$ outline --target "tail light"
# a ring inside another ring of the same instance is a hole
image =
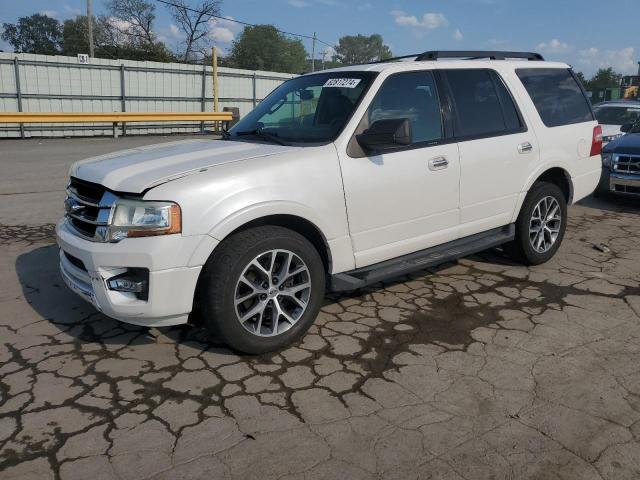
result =
[[[602,128],[599,124],[593,128],[593,135],[590,156],[600,155],[602,151],[603,137],[602,132]]]

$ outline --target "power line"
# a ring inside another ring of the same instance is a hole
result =
[[[330,44],[313,36],[295,33],[284,31],[276,28],[277,32],[284,34],[312,40],[316,41],[330,47],[334,46]],[[217,15],[210,14],[209,17],[223,20],[247,26],[255,27],[260,25],[246,22]],[[190,7],[176,4],[172,2],[165,0],[154,0],[160,3],[164,4],[178,8],[182,8],[196,13],[202,13],[198,10]]]

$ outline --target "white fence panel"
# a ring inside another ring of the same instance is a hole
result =
[[[120,60],[92,59],[90,65],[80,65],[75,57],[4,53],[0,52],[0,112],[115,112],[119,111],[142,112],[190,112],[213,111],[213,82],[211,65],[198,65]],[[238,107],[242,117],[280,84],[295,75],[272,72],[243,70],[219,67],[219,108]],[[19,125],[0,125],[0,137],[79,136],[112,135],[113,126],[106,124],[29,124],[21,129]],[[163,124],[130,124],[125,126],[126,134],[181,133],[201,131],[201,123]],[[19,86],[16,82],[16,64],[19,77]]]

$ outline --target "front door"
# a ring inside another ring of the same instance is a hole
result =
[[[455,239],[459,222],[459,181],[460,169],[457,144],[444,142],[443,125],[438,93],[433,75],[428,70],[391,74],[380,88],[355,133],[361,132],[376,121],[386,119],[410,119],[412,133],[411,145],[384,154],[368,154],[358,145],[354,135],[346,152],[340,155],[349,225],[357,267],[362,267],[423,249]]]

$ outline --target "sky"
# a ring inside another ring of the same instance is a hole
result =
[[[640,0],[617,0],[612,3],[592,0],[340,0],[223,0],[221,15],[246,22],[275,24],[281,30],[310,36],[315,32],[320,40],[333,46],[342,35],[380,33],[396,56],[431,50],[463,49],[486,50],[524,50],[541,52],[547,59],[564,61],[589,76],[599,68],[612,66],[616,70],[625,74],[637,74],[640,57],[640,31],[637,26],[640,16]],[[0,0],[0,22],[15,22],[18,17],[44,12],[60,20],[85,12],[87,0]],[[243,26],[219,19],[212,27],[212,41],[225,52],[241,31]],[[155,30],[159,38],[173,47],[178,40],[177,29],[165,7],[158,2]],[[106,0],[93,0],[94,15],[106,14]],[[0,48],[10,52],[11,47],[0,40]],[[307,50],[311,53],[311,40],[303,39]],[[319,56],[328,46],[318,43]],[[191,0],[194,7],[199,0]]]

